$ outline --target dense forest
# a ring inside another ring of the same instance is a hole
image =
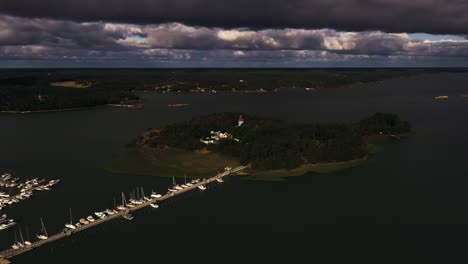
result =
[[[117,89],[113,89],[110,87],[103,87],[75,88],[54,86],[46,79],[35,76],[27,76],[13,76],[0,78],[0,111],[27,111],[50,110],[76,108],[89,107],[108,104],[117,104],[123,101],[139,99],[134,94],[128,91]],[[77,83],[81,83],[78,79]]]
[[[129,69],[103,70],[79,69],[61,70],[45,69],[43,70],[2,70],[0,76],[0,111],[29,111],[84,107],[100,105],[136,99],[134,91],[149,91],[165,93],[172,93],[228,91],[242,92],[271,91],[281,89],[316,89],[343,86],[360,83],[373,82],[389,78],[407,76],[430,71],[421,69],[336,69],[330,70],[308,69],[299,69],[291,70],[283,69],[247,70],[221,69],[185,70]],[[66,85],[60,86],[60,82],[76,84],[74,88]]]
[[[136,140],[137,145],[163,149],[168,147],[172,147],[191,151],[205,149],[237,158],[243,164],[250,164],[253,168],[264,169],[292,169],[302,165],[324,162],[345,161],[363,158],[369,154],[366,137],[376,134],[390,135],[408,133],[411,129],[410,124],[400,119],[397,115],[388,113],[377,113],[370,117],[354,123],[330,124],[309,124],[289,122],[282,120],[258,118],[253,116],[243,115],[246,121],[241,127],[237,126],[237,121],[241,113],[219,113],[196,118],[189,121],[170,125],[158,130],[149,130]],[[233,138],[220,139],[216,144],[205,145],[199,140],[210,135],[211,131],[217,131],[228,132]]]

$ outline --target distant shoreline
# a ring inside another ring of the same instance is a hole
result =
[[[0,113],[9,114],[29,114],[40,113],[57,112],[61,112],[76,111],[90,109],[94,108],[103,107],[107,105],[99,105],[97,106],[84,107],[70,108],[58,109],[40,110],[26,111],[10,110],[0,111]]]

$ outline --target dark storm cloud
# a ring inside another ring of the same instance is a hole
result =
[[[123,23],[154,24],[172,22],[180,22],[185,24],[212,27],[235,28],[241,27],[256,28],[329,28],[347,31],[356,31],[379,30],[387,32],[422,32],[444,34],[468,34],[468,0],[309,0],[238,0],[234,1],[212,0],[35,0],[0,0],[0,13],[26,17],[45,17],[55,19],[82,21],[110,21]]]
[[[109,24],[99,23],[78,23],[67,21],[44,19],[30,19],[8,16],[0,16],[0,46],[31,45],[41,45],[52,46],[57,48],[61,47],[86,49],[103,49],[112,50],[126,48],[116,42],[120,39],[124,39],[129,35],[142,35],[136,28],[121,26],[114,26]]]
[[[413,39],[407,34],[386,33],[378,31],[362,32],[345,32],[328,29],[267,29],[255,30],[247,28],[228,29],[192,26],[177,23],[149,24],[145,25],[101,22],[75,22],[63,20],[43,19],[31,19],[19,17],[0,15],[0,60],[45,60],[84,61],[128,61],[170,63],[179,61],[200,63],[218,61],[273,63],[291,63],[342,62],[372,60],[388,61],[421,60],[425,58],[468,58],[468,40],[459,39],[445,40],[421,40]]]

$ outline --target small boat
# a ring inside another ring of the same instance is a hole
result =
[[[71,229],[76,229],[76,227],[73,223],[72,216],[71,207],[70,209],[70,223],[65,224],[65,227]]]
[[[90,223],[89,221],[83,218],[82,217],[79,221],[81,224],[86,225]]]
[[[155,203],[150,203],[150,205],[151,207],[157,209],[155,208],[159,208],[159,205]]]
[[[199,185],[198,188],[203,191],[204,190],[208,189],[203,185]]]
[[[143,201],[139,200],[130,200],[132,204],[136,205],[140,205],[143,204]]]
[[[49,238],[45,227],[43,221],[41,217],[41,233],[37,234],[37,238],[41,240],[47,240]]]
[[[91,223],[95,221],[95,220],[91,215],[87,217],[86,220],[87,220]]]
[[[107,215],[114,215],[115,213],[113,210],[107,209],[104,211]]]
[[[183,188],[177,184],[174,177],[172,177],[173,179],[173,187],[172,188],[176,190],[182,190]]]
[[[225,181],[221,178],[216,178],[216,180],[218,183],[222,183]]]
[[[187,182],[187,178],[185,174],[184,177],[184,183],[183,187],[185,185],[187,188],[193,186],[193,184],[189,182]]]
[[[162,195],[155,193],[157,192],[152,192],[151,197],[152,198],[158,198],[162,197]]]
[[[127,220],[133,220],[134,217],[130,214],[126,213],[128,214],[123,214],[122,217]]]
[[[168,191],[171,192],[177,192],[177,190],[176,189],[168,188]]]
[[[18,246],[21,248],[25,247],[25,243],[22,233],[21,229],[19,226],[19,231],[20,241],[18,242]]]
[[[14,249],[19,249],[21,247],[19,242],[18,242],[17,238],[16,229],[14,233],[15,238],[15,242],[13,243],[11,247]]]
[[[15,221],[11,219],[7,222],[9,223],[1,224],[0,226],[0,230],[4,230],[9,228],[17,224],[15,223],[17,222],[13,222]]]
[[[95,212],[94,214],[101,219],[107,218],[106,217],[106,215],[102,212]]]

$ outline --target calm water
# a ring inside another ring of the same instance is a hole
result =
[[[298,262],[303,259],[321,263],[465,263],[468,246],[468,99],[461,98],[459,94],[468,94],[468,74],[447,73],[412,77],[347,88],[321,90],[316,92],[285,92],[266,94],[158,95],[145,94],[146,108],[141,111],[107,108],[73,112],[24,115],[0,115],[0,171],[11,172],[22,178],[60,178],[63,182],[50,192],[40,194],[7,210],[10,216],[18,218],[23,226],[28,225],[32,236],[37,232],[41,215],[49,232],[56,233],[68,219],[68,208],[72,207],[75,219],[91,214],[92,210],[108,207],[121,191],[129,192],[134,187],[143,186],[148,193],[153,189],[163,191],[170,181],[165,178],[130,175],[114,175],[101,169],[133,138],[149,127],[156,127],[202,114],[221,111],[241,111],[253,114],[303,121],[344,121],[357,120],[379,111],[395,112],[412,123],[417,134],[412,138],[390,145],[364,165],[347,171],[326,175],[309,175],[282,182],[264,182],[246,181],[231,177],[225,184],[215,186],[204,193],[194,192],[166,203],[157,211],[149,209],[136,213],[133,222],[117,220],[13,259],[14,263],[32,263],[38,260],[42,263],[144,263],[196,261],[223,262],[227,260],[242,262]],[[13,230],[0,232],[0,248],[7,248],[13,242]],[[188,108],[168,108],[167,103],[190,103]],[[450,95],[450,101],[437,102],[432,98],[438,95]]]

